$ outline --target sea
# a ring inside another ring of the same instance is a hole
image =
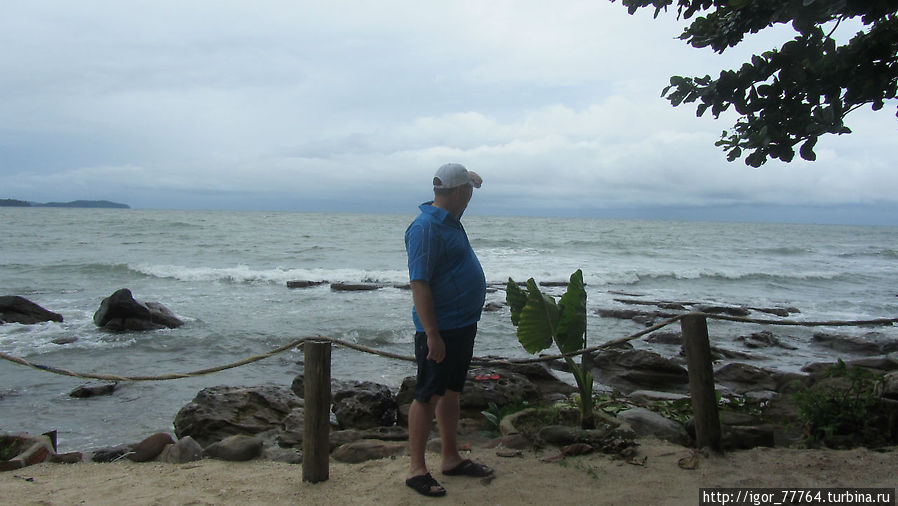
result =
[[[127,376],[184,373],[230,363],[266,352],[302,337],[324,336],[406,356],[412,355],[413,326],[403,232],[418,211],[413,205],[407,214],[369,214],[115,209],[0,208],[0,295],[19,295],[63,316],[64,321],[30,325],[0,324],[0,351],[33,363],[79,372]],[[790,321],[866,320],[898,317],[898,229],[891,227],[828,225],[620,220],[465,215],[463,222],[490,284],[487,301],[500,309],[482,313],[474,355],[513,358],[529,357],[516,338],[504,300],[507,280],[560,283],[581,268],[587,287],[588,345],[596,345],[644,330],[645,324],[597,315],[598,309],[658,309],[633,305],[631,301],[692,303],[754,308],[791,308]],[[80,385],[97,383],[0,360],[0,431],[37,433],[57,430],[60,451],[82,451],[137,441],[157,431],[173,432],[173,418],[201,389],[218,385],[289,385],[302,370],[302,352],[291,350],[248,365],[212,374],[175,380],[120,383],[113,395],[76,399],[68,394]],[[860,339],[898,339],[896,327],[790,327],[709,320],[709,331],[714,347],[750,353],[752,365],[793,372],[810,363],[855,358],[818,343],[813,334],[822,332]],[[138,301],[162,303],[186,323],[179,328],[139,332],[109,332],[96,327],[92,319],[102,300],[120,288],[129,288]],[[332,355],[333,378],[376,381],[397,390],[403,379],[415,373],[413,363],[336,347]],[[748,349],[739,338],[768,329],[790,348]],[[640,338],[631,344],[676,359],[680,347]],[[330,282],[382,284],[378,291],[334,292]],[[287,288],[288,281],[327,281],[308,288]],[[752,310],[751,318],[778,319],[770,314]],[[546,292],[557,296],[563,288],[548,286]],[[678,324],[660,331],[679,331]]]

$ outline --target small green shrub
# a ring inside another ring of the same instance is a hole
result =
[[[875,419],[875,408],[878,403],[876,388],[883,380],[883,375],[874,373],[859,367],[849,367],[840,359],[837,364],[831,367],[824,376],[828,378],[846,378],[845,388],[837,388],[833,386],[821,386],[799,389],[793,396],[798,408],[798,417],[805,425],[808,437],[811,442],[823,442],[835,436],[851,436],[865,441],[876,438]]]
[[[667,418],[676,421],[684,426],[693,415],[691,399],[687,398],[667,401],[656,401],[648,408]],[[762,405],[762,401],[755,400],[744,396],[730,396],[724,397],[719,392],[715,392],[717,401],[718,409],[723,410],[739,412],[759,416],[761,412]]]

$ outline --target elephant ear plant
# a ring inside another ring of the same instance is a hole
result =
[[[548,348],[554,343],[563,356],[577,382],[581,401],[581,427],[585,429],[595,428],[595,418],[593,410],[593,378],[582,362],[578,366],[570,355],[586,348],[586,292],[584,287],[582,271],[578,270],[571,275],[567,290],[557,303],[552,296],[542,293],[532,277],[526,282],[527,291],[522,290],[510,277],[507,285],[506,300],[511,310],[512,324],[517,326],[517,338],[527,352],[535,354]]]

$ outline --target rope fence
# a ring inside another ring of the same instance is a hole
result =
[[[120,382],[133,381],[163,381],[202,376],[238,367],[259,361],[298,347],[302,347],[306,342],[328,342],[334,345],[387,358],[411,362],[416,362],[414,357],[378,350],[365,346],[319,335],[299,338],[265,353],[248,357],[232,363],[185,373],[173,373],[154,376],[125,376],[109,374],[74,372],[63,368],[33,363],[21,358],[0,352],[0,358],[21,365],[50,373],[78,378]],[[536,358],[518,359],[491,359],[475,357],[471,363],[482,366],[497,365],[540,363],[580,355],[619,345],[639,338],[682,320],[688,316],[694,316],[720,320],[767,325],[815,327],[824,326],[887,326],[898,323],[898,318],[848,321],[810,321],[806,322],[789,320],[757,319],[699,312],[693,312],[675,316],[630,335],[564,355],[544,355]]]

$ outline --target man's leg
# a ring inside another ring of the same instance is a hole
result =
[[[452,469],[462,462],[463,459],[458,451],[457,430],[460,413],[459,403],[460,393],[447,389],[445,394],[436,405],[436,416],[441,439],[441,470],[447,470]]]
[[[422,403],[416,400],[413,401],[409,409],[408,425],[409,437],[410,467],[408,477],[412,477],[422,475],[428,472],[425,460],[425,453],[427,441],[432,429],[432,423],[436,408],[440,400],[440,396],[433,395],[428,403]]]

